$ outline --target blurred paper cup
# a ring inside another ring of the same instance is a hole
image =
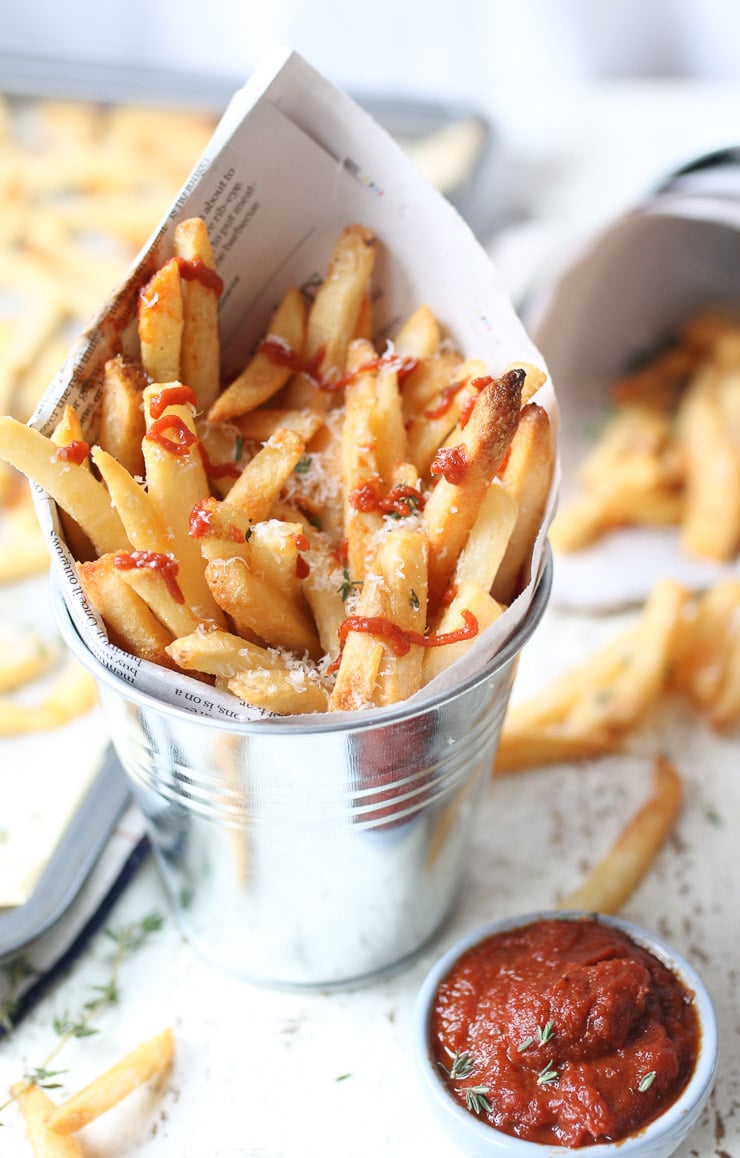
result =
[[[722,148],[692,159],[665,179],[640,205],[601,232],[552,284],[543,289],[526,313],[530,331],[545,357],[558,388],[561,419],[562,498],[565,502],[577,492],[577,467],[594,442],[594,434],[612,408],[608,389],[613,380],[653,353],[674,336],[679,326],[701,310],[717,305],[740,305],[740,148]],[[601,612],[644,600],[656,580],[670,576],[694,589],[702,589],[730,571],[740,573],[740,564],[721,565],[691,557],[682,549],[676,529],[622,528],[610,532],[591,546],[572,553],[557,553],[552,598],[557,606]]]
[[[277,718],[223,691],[126,654],[112,645],[94,609],[87,605],[52,502],[39,493],[36,506],[54,558],[59,622],[71,647],[97,676],[117,753],[131,779],[179,918],[194,942],[220,964],[260,982],[298,986],[341,984],[375,975],[415,953],[443,921],[460,886],[479,794],[490,772],[518,652],[541,616],[551,585],[546,539],[558,484],[557,471],[522,592],[461,660],[407,701],[387,710]],[[334,239],[348,223],[363,223],[378,236],[380,254],[373,281],[373,320],[381,347],[415,308],[426,302],[460,350],[485,360],[493,374],[520,361],[542,365],[484,251],[453,207],[424,180],[395,142],[370,117],[293,53],[270,56],[233,100],[205,154],[119,292],[111,298],[52,384],[32,422],[49,432],[66,402],[76,405],[87,437],[94,441],[102,368],[113,352],[137,354],[136,305],[141,286],[170,254],[175,224],[195,215],[205,218],[223,286],[219,317],[224,367],[241,368],[287,288],[298,284],[310,296],[322,278]],[[556,400],[548,379],[535,396],[550,416],[553,444],[558,430]]]

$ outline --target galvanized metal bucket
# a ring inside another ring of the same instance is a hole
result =
[[[407,962],[433,936],[450,913],[460,889],[479,801],[490,775],[519,652],[536,627],[547,605],[551,584],[550,556],[524,624],[487,668],[457,688],[418,706],[400,704],[348,723],[329,715],[243,723],[197,716],[144,695],[105,668],[80,641],[58,588],[55,594],[57,618],[65,640],[97,680],[113,743],[146,819],[151,841],[178,920],[187,938],[213,962],[256,983],[294,988],[343,986],[368,980]]]

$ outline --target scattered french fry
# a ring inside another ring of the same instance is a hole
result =
[[[61,1134],[49,1127],[48,1119],[57,1109],[56,1105],[44,1090],[37,1086],[21,1081],[13,1085],[10,1091],[22,1114],[26,1125],[27,1136],[35,1158],[84,1158],[84,1150],[75,1138]]]
[[[616,914],[641,883],[659,851],[672,831],[680,810],[682,797],[682,781],[675,768],[665,757],[659,756],[655,762],[652,791],[648,800],[629,821],[602,860],[594,867],[580,886],[559,901],[560,909]]]
[[[157,1036],[142,1043],[118,1062],[96,1078],[80,1092],[73,1095],[55,1109],[48,1119],[49,1128],[58,1134],[64,1136],[77,1132],[119,1103],[141,1085],[164,1074],[172,1064],[174,1053],[174,1039],[171,1029],[166,1029]]]

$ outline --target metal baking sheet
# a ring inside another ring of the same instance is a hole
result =
[[[124,773],[112,748],[108,746],[96,776],[43,871],[29,900],[21,906],[0,910],[0,960],[14,956],[56,924],[77,895],[100,855],[129,799],[129,787]]]

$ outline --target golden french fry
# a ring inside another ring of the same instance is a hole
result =
[[[167,652],[177,665],[184,670],[201,672],[229,680],[243,671],[255,668],[268,668],[279,666],[277,654],[246,640],[241,636],[217,629],[205,632],[197,630],[188,635],[176,639],[166,647]]]
[[[278,308],[271,322],[262,352],[258,350],[242,372],[214,402],[209,409],[208,418],[210,422],[221,422],[246,414],[274,395],[290,378],[295,364],[301,361],[305,339],[306,313],[303,298],[299,290],[291,288]],[[263,350],[272,348],[272,356]]]
[[[304,443],[308,443],[322,426],[324,422],[323,414],[307,410],[268,409],[261,407],[232,420],[233,424],[244,438],[265,443],[279,428],[292,430],[300,436]]]
[[[231,692],[248,703],[278,714],[302,714],[327,711],[329,694],[317,672],[304,667],[285,670],[271,667],[240,672],[228,681],[228,687]]]
[[[441,451],[438,461],[440,477],[425,506],[423,520],[429,539],[429,601],[432,608],[436,608],[453,572],[457,558],[474,523],[481,503],[489,485],[507,453],[519,420],[521,387],[524,372],[514,370],[499,379],[493,379],[481,392],[457,445]]]
[[[22,495],[14,501],[12,505],[4,509],[0,518],[0,583],[10,583],[49,570],[49,554],[47,545],[39,525],[30,491],[24,478]]]
[[[97,692],[94,678],[76,662],[70,661],[40,703],[36,704],[21,703],[8,696],[0,696],[0,736],[12,736],[59,727],[80,715],[84,714],[93,708],[97,702]]]
[[[343,375],[349,345],[356,333],[358,319],[372,273],[377,249],[377,240],[370,230],[360,225],[350,225],[343,230],[335,244],[325,278],[309,311],[307,326],[305,356],[308,363],[320,358],[318,366],[318,380],[332,386]]]
[[[142,363],[145,371],[151,380],[158,383],[170,383],[180,378],[181,351],[183,332],[183,307],[179,266],[176,258],[172,258],[156,272],[140,293],[139,302],[138,324]]]
[[[662,755],[655,760],[652,793],[647,801],[629,821],[605,856],[591,871],[579,887],[559,901],[558,907],[565,910],[580,910],[613,914],[617,913],[643,880],[659,851],[674,828],[680,810],[682,795],[682,785],[680,777],[673,765]]]
[[[286,596],[276,599],[273,585],[250,570],[243,558],[216,558],[206,566],[206,577],[216,602],[232,619],[239,633],[244,633],[249,638],[263,639],[268,646],[286,649],[301,654],[307,652],[315,659],[321,655],[320,643],[311,617],[305,604]]]
[[[14,1084],[10,1091],[25,1120],[27,1136],[35,1158],[84,1158],[84,1152],[75,1138],[60,1134],[48,1127],[48,1118],[56,1111],[57,1106],[43,1089],[38,1086],[21,1081]]]
[[[421,358],[418,365],[405,380],[402,395],[404,418],[410,431],[414,431],[415,440],[419,440],[428,416],[423,413],[426,409],[432,412],[446,402],[447,398],[454,395],[458,379],[456,372],[460,367],[462,375],[469,363],[461,364],[461,356],[446,344]],[[482,363],[478,363],[482,374],[486,369]],[[460,389],[464,380],[460,379]],[[457,420],[455,415],[452,424]]]
[[[0,692],[5,693],[25,684],[48,671],[59,655],[59,648],[54,646],[37,634],[20,628],[6,636],[0,636]]]
[[[671,581],[662,581],[655,585],[638,621],[575,669],[566,673],[530,701],[511,707],[504,721],[495,769],[497,773],[521,770],[532,760],[539,764],[580,758],[614,750],[627,732],[642,720],[666,685],[688,595],[684,589]]]
[[[406,530],[401,524],[383,536],[378,545],[372,564],[373,573],[380,577],[384,607],[383,617],[402,631],[412,631],[423,636],[427,619],[427,579],[428,545],[423,530]],[[413,643],[405,655],[398,656],[388,644],[384,643],[384,659],[379,672],[374,701],[379,706],[396,703],[414,694],[422,684],[423,648]]]
[[[485,378],[486,372],[485,364],[477,360],[469,360],[461,364],[455,357],[453,372],[447,380],[442,380],[437,394],[417,412],[408,416],[414,395],[418,401],[424,387],[429,383],[438,379],[447,359],[440,354],[435,368],[431,368],[428,377],[423,375],[417,370],[404,389],[404,408],[406,413],[408,456],[415,466],[420,476],[426,476],[436,453],[453,431],[459,433],[458,422],[462,410],[468,401],[477,398],[478,390],[474,383]]]
[[[115,565],[116,554],[105,554],[94,561],[78,564],[78,573],[86,597],[105,622],[111,643],[134,656],[167,667],[173,666],[164,648],[172,641],[172,635],[157,619],[146,604],[124,580],[122,575]]]
[[[90,466],[89,456],[78,416],[71,406],[65,405],[62,417],[52,433],[51,440],[57,447],[80,447],[83,457],[80,464],[89,470]],[[80,560],[89,559],[94,552],[89,540],[74,520],[66,512],[61,511],[60,516],[67,543],[75,558]]]
[[[478,635],[493,623],[503,612],[504,608],[493,599],[486,589],[474,582],[461,582],[456,588],[455,596],[435,622],[433,635],[442,636],[459,631],[465,627],[465,621],[461,612],[466,611],[474,616],[477,626],[477,632],[475,636],[431,648],[425,649],[422,668],[422,684],[428,683],[465,653]]]
[[[369,343],[357,341],[351,345],[348,360],[349,371],[356,375],[345,391],[345,418],[342,430],[341,447],[341,466],[344,503],[344,523],[349,571],[355,581],[362,581],[373,539],[382,526],[382,518],[378,510],[363,510],[359,497],[367,486],[379,486],[379,467],[377,457],[377,443],[373,426],[373,418],[376,402],[377,372],[374,368],[360,373],[361,366],[371,364],[374,352]]]
[[[500,566],[496,570],[492,590],[493,595],[500,603],[509,604],[529,578],[528,570],[535,540],[541,526],[554,471],[555,461],[548,414],[544,409],[536,404],[530,403],[522,409],[518,426],[501,477],[504,488],[515,503],[516,516]]]
[[[144,476],[144,462],[141,443],[145,433],[145,422],[143,410],[143,391],[147,383],[146,375],[138,364],[119,355],[106,363],[103,380],[97,441],[101,448],[105,451],[133,476]]]
[[[404,323],[394,339],[394,348],[397,354],[404,358],[412,358],[421,359],[430,357],[437,348],[441,340],[439,325],[431,309],[426,305],[420,305]]]
[[[457,588],[464,583],[475,583],[485,591],[490,591],[506,552],[512,531],[516,523],[518,510],[514,498],[495,478],[486,491],[465,544],[458,558],[452,578],[452,586]]]
[[[98,554],[126,549],[130,546],[119,516],[111,506],[110,499],[104,486],[94,478],[89,470],[73,461],[66,461],[59,455],[63,448],[57,448],[52,441],[33,428],[26,426],[9,416],[1,416],[0,421],[0,457],[19,470],[45,490],[75,521],[86,535]]]
[[[722,371],[710,365],[696,379],[686,394],[678,419],[686,460],[686,504],[682,532],[682,542],[687,552],[718,561],[732,560],[740,546],[740,449],[728,415],[722,388]]]
[[[121,519],[129,539],[135,550],[165,553],[171,546],[171,540],[165,524],[147,492],[113,456],[97,445],[91,449],[91,457],[106,485],[112,502]]]
[[[297,433],[290,430],[278,429],[246,467],[229,492],[229,503],[241,508],[254,523],[270,518],[272,505],[303,455],[305,444]]]
[[[62,1103],[48,1118],[49,1128],[61,1135],[68,1135],[78,1131],[120,1102],[141,1085],[160,1076],[171,1066],[174,1055],[174,1039],[171,1029],[166,1029],[157,1036],[142,1043],[118,1062],[96,1078],[85,1088]]]
[[[165,405],[158,422],[173,423],[172,431],[163,431],[164,442],[154,437],[150,406],[156,396],[163,394],[165,402],[167,389],[172,386],[177,390],[179,383],[148,386],[144,393],[145,412],[148,428],[142,444],[146,466],[148,496],[161,521],[167,529],[168,549],[176,558],[179,565],[177,580],[188,604],[199,619],[212,620],[220,626],[225,626],[223,616],[214,601],[205,578],[204,564],[198,543],[190,536],[190,519],[194,507],[209,495],[208,483],[199,450],[199,442],[190,405]]]
[[[208,410],[215,400],[220,388],[220,344],[218,326],[218,302],[223,283],[216,273],[216,265],[205,222],[199,218],[191,218],[177,224],[174,235],[174,250],[179,262],[182,298],[183,324],[180,360],[180,375],[196,394],[199,411]],[[176,373],[170,377],[180,376]]]

